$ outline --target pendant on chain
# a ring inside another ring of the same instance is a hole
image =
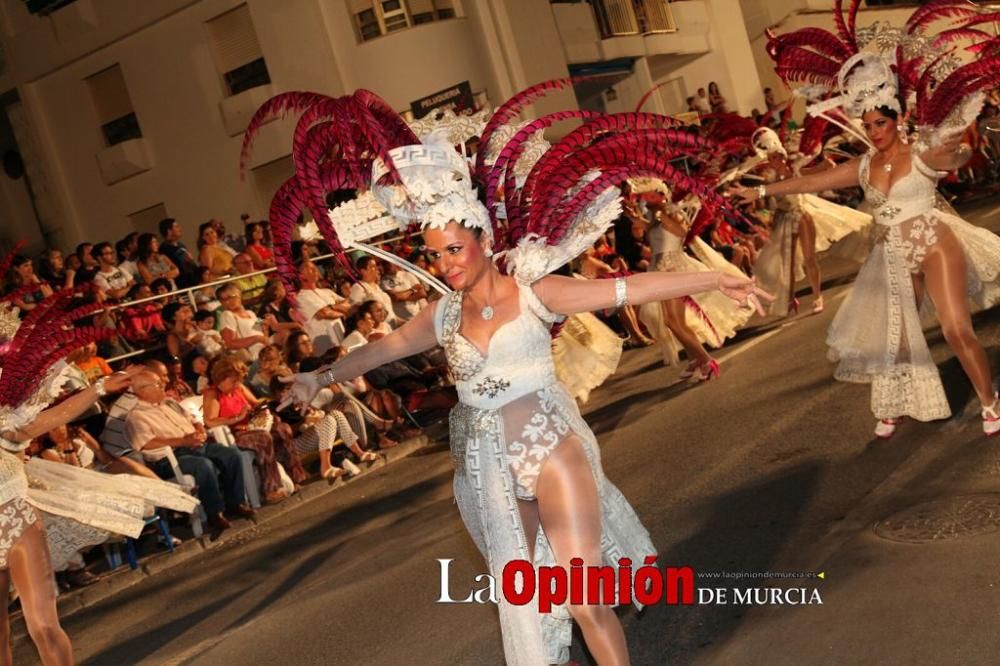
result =
[[[487,321],[492,319],[494,315],[494,311],[491,306],[487,305],[488,306],[483,307],[480,314],[482,319],[487,320]]]

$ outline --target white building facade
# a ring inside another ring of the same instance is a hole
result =
[[[238,168],[242,132],[256,108],[274,93],[299,90],[341,95],[362,87],[375,91],[401,112],[428,96],[466,84],[478,103],[498,103],[520,89],[540,81],[574,74],[593,77],[531,108],[532,114],[576,106],[614,111],[632,110],[645,92],[658,85],[643,109],[670,114],[686,111],[685,98],[716,80],[731,109],[744,114],[763,106],[762,81],[769,85],[756,26],[785,19],[790,9],[808,9],[807,2],[768,0],[569,0],[7,0],[0,0],[0,148],[6,173],[0,175],[0,247],[24,237],[33,251],[47,245],[68,249],[82,241],[115,240],[132,231],[153,231],[164,216],[179,219],[190,243],[199,223],[218,216],[237,232],[241,214],[262,220],[275,190],[291,173],[291,120],[266,124],[257,140],[248,174],[241,180]]]

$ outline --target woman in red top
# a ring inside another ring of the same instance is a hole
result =
[[[205,425],[210,428],[223,425],[230,427],[238,447],[254,451],[261,476],[265,500],[269,503],[279,502],[288,497],[282,486],[276,451],[281,450],[289,474],[297,483],[306,476],[289,441],[285,437],[275,438],[270,431],[274,419],[261,418],[257,400],[242,382],[247,370],[242,362],[232,357],[225,357],[218,360],[210,370],[212,385],[204,391],[203,409]],[[254,425],[265,429],[252,429]]]
[[[255,270],[263,270],[275,266],[272,250],[267,246],[271,243],[267,232],[267,225],[263,222],[246,223],[245,229],[246,247],[246,251],[250,256]]]

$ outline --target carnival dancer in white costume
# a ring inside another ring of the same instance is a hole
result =
[[[970,3],[933,3],[917,9],[902,30],[879,24],[863,30],[854,30],[855,5],[846,16],[837,10],[838,36],[815,29],[772,37],[769,47],[779,74],[789,80],[819,82],[840,94],[810,106],[809,113],[828,114],[839,108],[861,121],[872,152],[828,171],[736,192],[745,200],[861,185],[877,226],[876,245],[857,278],[854,289],[837,314],[828,334],[831,358],[840,362],[835,377],[843,381],[872,382],[872,409],[878,420],[876,435],[890,437],[903,415],[925,421],[950,417],[949,405],[937,370],[922,333],[919,307],[927,298],[935,307],[944,335],[974,387],[980,401],[985,434],[1000,433],[1000,411],[987,357],[972,328],[969,299],[982,308],[996,303],[1000,289],[1000,238],[936,207],[936,183],[945,172],[959,167],[969,158],[969,147],[959,142],[964,129],[979,114],[983,90],[1000,84],[1000,59],[995,55],[998,39],[968,28],[990,18]],[[950,31],[950,43],[927,33],[927,26],[941,16],[960,20],[962,28]],[[970,48],[988,56],[964,66],[953,56],[955,45],[968,38],[977,41]],[[909,144],[904,124],[902,100],[909,100],[920,140]],[[942,54],[941,43],[953,49]]]
[[[84,313],[62,311],[69,295],[61,292],[40,303],[20,322],[16,310],[0,302],[0,485],[0,600],[4,601],[0,626],[0,663],[11,664],[10,633],[6,613],[10,584],[16,585],[29,632],[45,665],[73,664],[72,643],[59,624],[53,571],[63,568],[80,549],[103,542],[113,533],[137,538],[144,527],[147,506],[161,506],[188,513],[196,509],[198,502],[175,485],[138,476],[105,474],[34,458],[23,463],[23,451],[32,439],[73,420],[107,392],[125,390],[133,372],[111,374],[53,407],[47,407],[59,394],[69,366],[62,360],[69,351],[108,334],[106,330],[89,327],[71,328]]]
[[[639,308],[640,317],[652,336],[659,342],[666,365],[676,365],[679,359],[679,352],[682,347],[689,362],[679,375],[696,384],[720,376],[719,363],[709,354],[704,345],[718,348],[742,326],[754,314],[750,309],[743,308],[721,294],[709,291],[658,303],[645,304]],[[745,277],[738,269],[698,238],[692,242],[699,245],[699,256],[708,259],[712,266],[686,253],[684,243],[689,231],[688,217],[680,206],[669,202],[669,193],[664,199],[647,201],[647,206],[653,215],[653,222],[648,225],[646,234],[651,252],[650,270],[671,273],[718,271],[737,277]]]
[[[821,273],[816,253],[828,250],[833,244],[852,233],[860,231],[872,222],[870,216],[833,203],[813,194],[783,196],[768,196],[767,205],[774,215],[769,241],[761,250],[754,265],[754,274],[761,286],[777,296],[771,307],[772,313],[790,314],[798,311],[799,303],[794,294],[796,282],[807,276],[814,297],[812,313],[817,314],[825,310],[821,286]],[[789,155],[778,134],[769,128],[759,128],[750,139],[758,162],[751,170],[761,176],[764,182],[769,184],[799,175],[800,167]]]
[[[654,552],[649,536],[620,492],[602,475],[596,439],[553,371],[549,327],[561,317],[576,312],[660,300],[715,288],[744,303],[765,295],[750,280],[712,273],[684,274],[651,273],[614,280],[586,281],[547,275],[591,245],[620,213],[617,184],[631,172],[683,180],[663,159],[664,150],[711,149],[701,140],[664,128],[671,121],[653,114],[600,115],[577,110],[548,115],[517,132],[492,169],[479,173],[487,183],[485,208],[471,184],[467,164],[450,145],[421,144],[383,101],[365,90],[334,100],[318,96],[278,97],[264,106],[250,124],[246,142],[266,119],[291,107],[303,110],[295,151],[297,171],[272,206],[272,226],[293,225],[292,207],[305,203],[321,218],[326,188],[368,186],[401,225],[419,222],[439,270],[454,290],[393,333],[358,350],[320,373],[295,375],[292,393],[305,404],[320,387],[441,344],[456,378],[460,402],[451,414],[451,448],[456,470],[454,490],[464,522],[496,577],[512,559],[568,567],[572,558],[581,558],[583,565],[616,565],[620,557],[642,558]],[[610,606],[559,606],[550,613],[500,600],[499,608],[506,660],[516,666],[566,662],[571,641],[571,618],[578,621],[592,655],[603,665],[629,662],[622,629]],[[535,166],[522,189],[515,186],[511,171],[524,140],[562,117],[589,120],[553,146]],[[528,89],[495,112],[481,137],[487,147],[494,131],[545,91],[572,85],[567,79]],[[497,226],[494,214],[498,181],[503,178],[508,227]],[[511,245],[505,256],[506,275],[493,264],[506,236]],[[309,155],[327,155],[319,146],[337,146],[336,159],[310,163]],[[327,225],[327,240],[336,252],[340,244]],[[366,154],[373,160],[370,175],[361,173]],[[659,146],[659,150],[636,151],[640,144]],[[325,131],[337,136],[322,144]]]

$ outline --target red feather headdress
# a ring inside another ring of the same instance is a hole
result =
[[[1000,39],[975,27],[1000,21],[1000,13],[986,12],[971,2],[960,0],[934,0],[916,9],[902,28],[894,29],[876,25],[860,31],[855,25],[860,0],[852,0],[845,13],[841,0],[836,0],[834,10],[836,34],[817,28],[807,28],[780,35],[768,30],[768,51],[774,60],[776,71],[787,83],[818,84],[826,89],[828,95],[844,93],[841,98],[811,107],[811,113],[823,113],[835,104],[859,106],[860,99],[849,99],[847,93],[858,94],[845,88],[853,76],[852,67],[872,61],[859,61],[861,51],[874,43],[892,72],[891,84],[900,103],[908,105],[918,126],[932,131],[945,125],[964,125],[978,108],[976,93],[1000,85]],[[947,20],[949,28],[935,34],[930,31],[931,25]],[[962,64],[958,57],[963,52],[979,56],[975,61]],[[885,90],[872,96],[873,88],[869,84],[861,93],[880,100]]]
[[[549,93],[572,85],[573,79],[558,79],[530,87],[508,100],[490,117],[482,133],[474,176],[485,189],[484,202],[492,224],[495,250],[511,250],[509,258],[514,259],[514,247],[527,239],[553,247],[564,243],[578,225],[593,221],[599,209],[603,220],[617,203],[617,185],[630,176],[654,176],[714,203],[721,214],[739,219],[739,213],[703,182],[679,169],[671,160],[680,157],[699,159],[720,152],[719,144],[682,129],[669,117],[648,113],[601,114],[578,109],[549,114],[525,125],[502,146],[490,146],[498,129],[514,120],[525,106]],[[376,194],[388,184],[405,190],[410,171],[398,172],[392,156],[406,155],[408,168],[418,169],[428,165],[403,148],[420,142],[402,119],[374,94],[362,90],[346,97],[332,98],[313,93],[286,93],[266,102],[252,119],[245,134],[241,168],[246,166],[252,141],[261,124],[270,118],[290,112],[300,113],[291,150],[296,174],[277,191],[269,210],[277,267],[290,293],[294,291],[294,269],[289,247],[293,225],[304,207],[309,209],[333,252],[343,251],[327,212],[326,194],[334,190],[376,188]],[[521,183],[514,168],[530,140],[555,123],[570,118],[584,123],[556,143],[537,161]],[[497,215],[501,193],[506,211],[506,224]],[[373,165],[387,175],[372,183]],[[427,192],[413,193],[412,199],[426,199]],[[492,164],[487,164],[487,154],[498,155]]]

